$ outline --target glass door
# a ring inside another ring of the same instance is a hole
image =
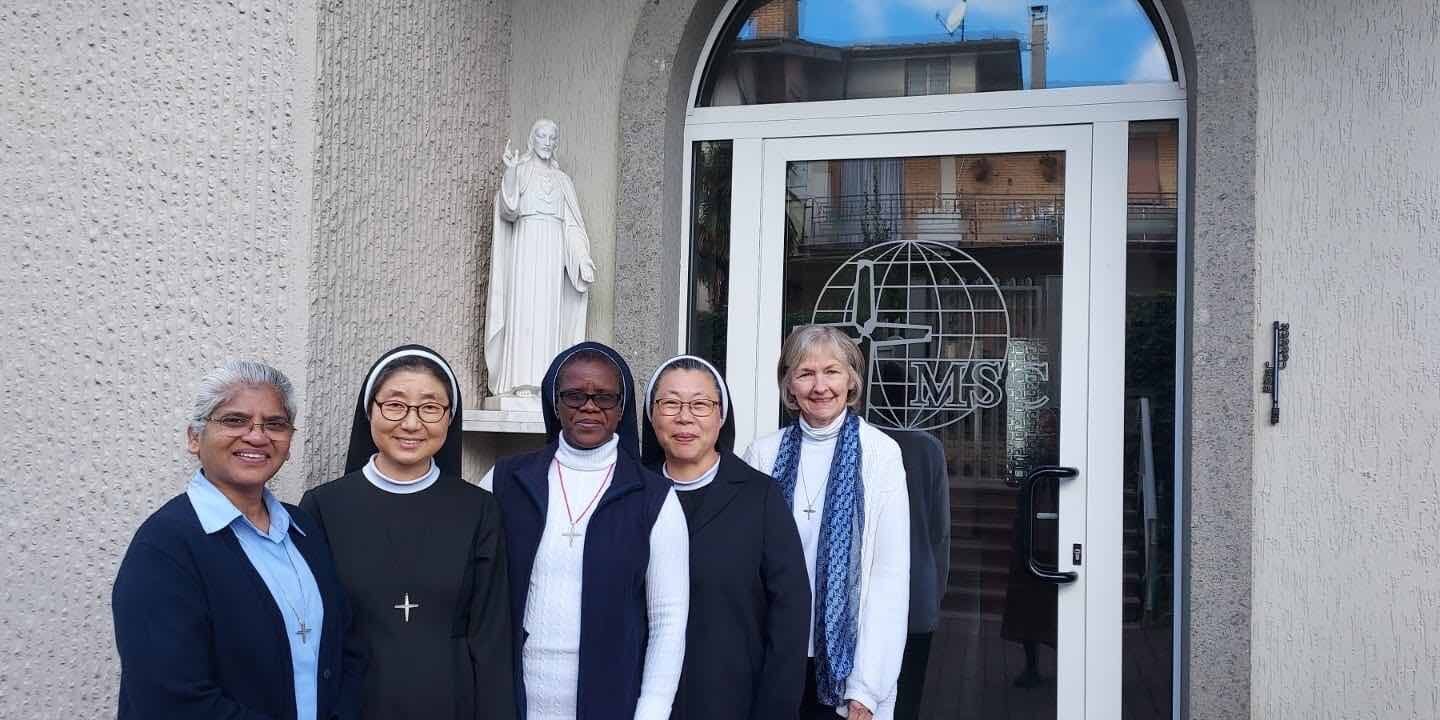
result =
[[[1118,690],[1118,652],[1119,618],[1086,587],[1095,578],[1118,584],[1120,553],[1106,550],[1119,529],[1108,527],[1109,515],[1089,512],[1092,503],[1119,502],[1119,482],[1096,481],[1096,470],[1119,464],[1120,447],[1093,449],[1091,426],[1109,409],[1090,402],[1113,383],[1117,397],[1122,369],[1091,368],[1107,343],[1123,348],[1123,153],[1095,162],[1095,125],[1040,128],[769,139],[735,147],[726,357],[727,374],[737,399],[738,445],[787,421],[773,378],[781,340],[794,326],[817,322],[842,328],[859,343],[867,361],[864,412],[868,421],[898,436],[926,432],[942,445],[949,474],[934,496],[943,498],[949,526],[928,528],[949,567],[936,599],[937,617],[917,717],[950,719],[1097,718]],[[1092,212],[1092,187],[1119,162],[1121,282],[1116,285],[1092,239],[1111,233],[1109,208]],[[1118,296],[1119,317],[1094,322],[1096,309],[1109,308]]]

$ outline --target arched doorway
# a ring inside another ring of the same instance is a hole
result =
[[[772,371],[782,336],[798,323],[823,322],[845,327],[861,344],[868,359],[867,419],[885,428],[934,435],[946,448],[945,539],[936,553],[950,559],[921,702],[921,717],[1169,717],[1174,710],[1178,454],[1183,305],[1185,88],[1163,16],[1145,4],[1110,4],[1092,44],[1123,36],[1133,52],[1093,67],[1081,61],[1098,48],[1075,39],[1090,18],[1027,3],[1007,16],[967,7],[963,24],[913,13],[909,3],[872,3],[882,14],[845,20],[832,4],[808,16],[804,0],[731,1],[709,37],[694,76],[685,122],[683,259],[680,345],[724,367],[737,399],[741,443],[784,422]],[[1021,490],[1034,469],[1056,465],[1076,468],[1075,478],[1037,487],[1040,505],[1022,513]],[[1033,551],[1038,566],[1075,577],[1059,585],[1035,577],[1023,552]],[[890,39],[873,27],[915,30]]]

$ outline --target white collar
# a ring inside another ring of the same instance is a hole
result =
[[[693,491],[704,487],[712,482],[718,474],[720,463],[720,457],[717,458],[713,465],[693,481],[682,481],[676,480],[669,474],[668,463],[662,466],[662,472],[666,478],[671,480],[675,491]]]
[[[559,445],[555,457],[559,464],[569,469],[576,470],[603,470],[615,463],[618,455],[618,448],[619,438],[618,433],[605,443],[597,447],[586,449],[575,448],[568,443],[562,433],[559,437]]]
[[[810,425],[802,416],[799,422],[805,440],[821,442],[831,440],[837,437],[848,415],[848,410],[842,412],[826,426],[817,428]]]
[[[407,481],[401,481],[391,478],[378,469],[376,462],[377,454],[372,456],[362,470],[363,474],[370,483],[380,490],[394,494],[411,494],[421,492],[434,484],[440,475],[440,469],[432,458],[429,470],[423,475],[415,479]]]

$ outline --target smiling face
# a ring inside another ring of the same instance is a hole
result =
[[[819,427],[827,425],[836,419],[846,408],[848,395],[853,385],[851,375],[844,361],[828,348],[822,345],[805,355],[789,372],[788,388],[803,418],[812,426]]]
[[[258,496],[266,483],[275,475],[287,459],[292,438],[288,436],[277,439],[269,436],[255,424],[273,421],[290,422],[279,392],[269,385],[257,386],[246,385],[239,388],[212,411],[203,431],[197,434],[193,429],[187,431],[187,449],[198,458],[206,478],[217,487],[249,496]],[[227,433],[217,421],[227,417],[244,417],[252,424],[239,436]]]
[[[657,438],[665,452],[667,461],[673,464],[709,464],[717,454],[716,443],[723,422],[719,390],[712,375],[705,370],[673,369],[665,372],[656,384],[651,419]],[[698,401],[715,404],[713,411],[702,417],[697,417],[690,406],[682,406],[678,414],[670,416],[660,410],[665,401],[690,403]]]
[[[575,448],[593,448],[608,442],[618,427],[624,408],[622,395],[621,403],[607,410],[599,408],[593,400],[587,400],[580,408],[571,408],[562,401],[555,404],[565,440]],[[621,391],[619,371],[613,364],[602,359],[582,357],[567,362],[557,376],[557,396],[576,391],[594,395],[604,394],[619,395]]]
[[[409,480],[417,478],[429,471],[432,458],[441,450],[447,437],[451,416],[448,411],[437,422],[429,423],[420,420],[420,410],[407,408],[404,417],[398,421],[385,418],[380,405],[387,403],[398,403],[410,406],[420,406],[428,404],[450,405],[445,385],[431,373],[419,370],[402,369],[389,374],[376,392],[370,408],[370,426],[372,438],[379,452],[375,462],[382,473],[396,480]]]
[[[540,123],[532,130],[531,146],[536,155],[542,159],[547,161],[551,159],[558,145],[558,128],[554,125],[547,123]]]

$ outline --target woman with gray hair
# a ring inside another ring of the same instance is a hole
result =
[[[909,580],[909,507],[902,457],[897,443],[856,414],[863,386],[863,356],[850,338],[834,327],[812,325],[795,328],[785,340],[776,372],[783,402],[797,417],[787,426],[755,440],[744,457],[747,463],[775,479],[789,504],[801,537],[813,599],[806,687],[799,716],[806,720],[844,716],[851,720],[892,719],[907,627]]]
[[[345,645],[350,616],[325,539],[303,511],[278,501],[265,487],[288,458],[296,417],[291,383],[282,372],[259,362],[230,361],[203,377],[187,430],[187,447],[200,463],[184,492],[169,501],[141,524],[124,557],[111,595],[115,631],[121,666],[118,718],[211,718],[309,720],[357,717],[363,656]]]

